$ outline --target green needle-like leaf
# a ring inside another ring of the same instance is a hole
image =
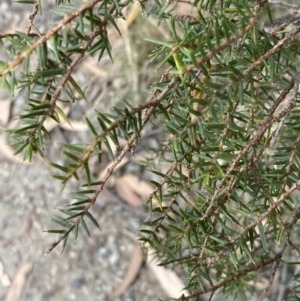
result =
[[[91,213],[87,212],[86,211],[86,215],[91,221],[95,226],[101,230],[101,229],[98,223],[92,215]]]
[[[82,218],[80,222],[80,223],[83,229],[86,233],[89,238],[90,236],[90,234],[87,226],[84,220]]]

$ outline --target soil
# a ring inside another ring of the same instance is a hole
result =
[[[92,213],[102,227],[102,232],[89,224],[91,235],[90,239],[81,231],[75,245],[70,240],[63,254],[61,254],[61,245],[47,256],[43,255],[56,236],[42,231],[53,228],[53,224],[49,219],[58,212],[54,209],[68,203],[70,189],[66,188],[64,192],[60,192],[61,187],[59,183],[50,179],[50,170],[44,162],[38,161],[31,165],[16,164],[2,161],[0,165],[1,191],[1,204],[0,219],[1,225],[0,246],[0,262],[3,268],[0,286],[0,299],[4,300],[11,283],[19,270],[24,265],[30,263],[33,267],[23,291],[22,300],[42,301],[61,300],[107,300],[114,290],[121,283],[133,250],[136,245],[135,237],[137,228],[137,220],[141,218],[141,213],[124,204],[113,194],[113,201],[109,200],[105,205],[96,205]],[[135,283],[118,300],[155,300],[155,296],[164,294],[157,282],[147,268],[143,266]],[[106,191],[106,198],[110,196],[110,192]],[[4,283],[7,274],[9,281]]]

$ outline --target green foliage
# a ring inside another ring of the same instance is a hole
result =
[[[159,26],[167,26],[171,32],[167,41],[150,37],[146,40],[154,45],[154,49],[149,55],[163,75],[159,82],[153,83],[149,99],[135,108],[130,101],[124,101],[121,107],[114,107],[112,114],[97,112],[96,123],[85,117],[92,139],[88,144],[62,144],[62,153],[68,163],[63,165],[53,162],[48,162],[57,172],[52,176],[64,185],[73,177],[84,182],[81,189],[72,195],[73,202],[52,219],[58,227],[47,232],[61,235],[49,248],[47,254],[61,242],[65,248],[69,235],[73,233],[76,241],[80,226],[89,237],[90,233],[85,220],[90,220],[93,225],[101,228],[89,211],[116,167],[128,151],[134,151],[147,123],[163,124],[164,139],[155,159],[146,159],[145,163],[161,180],[152,182],[153,192],[147,201],[150,219],[142,225],[140,240],[145,248],[151,247],[155,249],[162,265],[181,266],[187,275],[186,287],[192,294],[179,299],[188,300],[207,294],[213,296],[218,289],[225,299],[235,296],[244,299],[255,293],[258,273],[268,273],[270,282],[257,300],[261,300],[273,282],[275,274],[288,258],[300,254],[298,243],[299,229],[297,222],[299,215],[300,121],[298,92],[300,79],[299,70],[299,16],[278,21],[266,1],[196,1],[192,4],[198,15],[179,15],[173,12],[176,6],[170,2],[146,1],[139,3],[145,16],[156,16]],[[82,59],[92,55],[98,62],[107,54],[113,62],[112,46],[106,29],[112,27],[120,34],[117,21],[123,17],[123,10],[132,4],[127,2],[92,0],[77,6],[69,1],[56,1],[56,12],[63,20],[44,35],[17,32],[12,36],[2,36],[2,45],[9,42],[10,48],[5,48],[13,60],[1,65],[1,86],[12,93],[16,90],[26,91],[27,105],[21,109],[19,116],[23,124],[21,128],[8,131],[12,145],[16,147],[16,154],[22,152],[25,160],[32,160],[34,154],[45,157],[44,145],[51,137],[44,125],[47,119],[69,122],[59,103],[63,101],[72,103],[86,98],[85,91],[72,75]],[[93,183],[89,163],[92,154],[96,154],[100,164],[104,145],[113,163],[102,180]],[[287,300],[299,300],[299,259],[295,266]],[[262,15],[275,24],[271,31],[264,28],[261,19]],[[163,173],[156,162],[163,162],[169,171]],[[127,140],[126,146],[120,146],[120,136]],[[34,1],[18,1],[24,3],[42,5]],[[33,56],[37,56],[37,64],[32,63]],[[118,150],[114,154],[113,146]]]

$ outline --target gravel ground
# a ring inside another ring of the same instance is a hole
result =
[[[104,199],[99,200],[100,205],[95,206],[93,213],[102,227],[102,232],[90,225],[91,235],[89,239],[84,233],[80,233],[76,244],[69,242],[65,251],[61,256],[59,247],[47,256],[43,254],[55,237],[42,231],[54,226],[49,220],[55,212],[54,208],[68,202],[69,188],[60,194],[60,184],[49,180],[50,171],[44,162],[39,161],[30,166],[4,162],[0,162],[1,196],[0,219],[1,225],[0,246],[0,263],[3,269],[1,277],[0,290],[0,299],[3,301],[9,287],[9,282],[5,282],[5,274],[12,281],[18,270],[26,264],[32,265],[32,270],[28,275],[27,283],[24,289],[22,300],[107,300],[113,290],[120,284],[132,255],[133,250],[136,246],[135,237],[137,226],[136,222],[143,213],[139,210],[135,210],[124,204],[108,191],[104,192]],[[146,268],[142,267],[139,277],[132,287],[121,297],[115,300],[154,300],[157,293],[163,294],[156,281]]]

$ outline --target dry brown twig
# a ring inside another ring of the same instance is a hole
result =
[[[185,296],[177,300],[190,300],[194,298],[198,297],[209,292],[213,292],[219,289],[219,288],[224,287],[228,284],[235,281],[238,278],[242,277],[242,276],[258,270],[274,262],[280,258],[280,255],[275,255],[275,256],[265,261],[259,265],[257,264],[251,268],[245,269],[239,272],[231,277],[228,277],[226,280],[219,283],[210,287],[210,288],[188,295],[190,296]]]
[[[79,224],[85,215],[94,204],[98,196],[104,188],[108,180],[111,176],[114,170],[122,160],[125,155],[129,151],[133,148],[136,141],[140,137],[140,132],[135,132],[129,140],[125,147],[123,148],[118,156],[107,170],[107,171],[100,184],[93,195],[91,196],[89,204],[85,206],[85,208],[82,213],[82,215],[78,216],[73,222],[71,226],[66,229],[65,233],[70,233],[75,226],[75,225]],[[151,107],[144,116],[141,129],[141,131],[148,122],[154,111],[160,102],[165,96],[171,90],[175,83],[178,78],[174,77],[161,93],[155,97],[154,103],[151,96],[150,99],[147,103],[151,103]],[[64,234],[54,241],[46,251],[44,255],[47,255],[61,242],[64,237]],[[92,153],[94,148],[97,144],[92,144],[87,155],[87,158],[84,158],[84,160],[87,160],[89,155]],[[98,144],[98,140],[96,138],[97,142]]]
[[[20,267],[6,296],[5,301],[20,301],[22,296],[23,291],[26,284],[27,279],[33,268],[33,264],[29,262],[25,263]]]
[[[34,45],[29,46],[27,50],[26,50],[16,57],[14,61],[5,68],[0,74],[0,78],[6,75],[10,72],[15,69],[15,67],[22,63],[25,58],[35,51],[35,49],[42,45],[42,44],[46,42],[57,33],[65,26],[71,22],[71,21],[87,11],[92,8],[102,0],[92,0],[76,11],[69,14],[65,16],[63,20],[56,26],[50,30],[33,44]]]
[[[33,10],[29,17],[29,20],[27,28],[26,35],[29,35],[30,34],[33,23],[35,17],[38,12],[38,1],[36,0],[36,4],[35,2]]]

